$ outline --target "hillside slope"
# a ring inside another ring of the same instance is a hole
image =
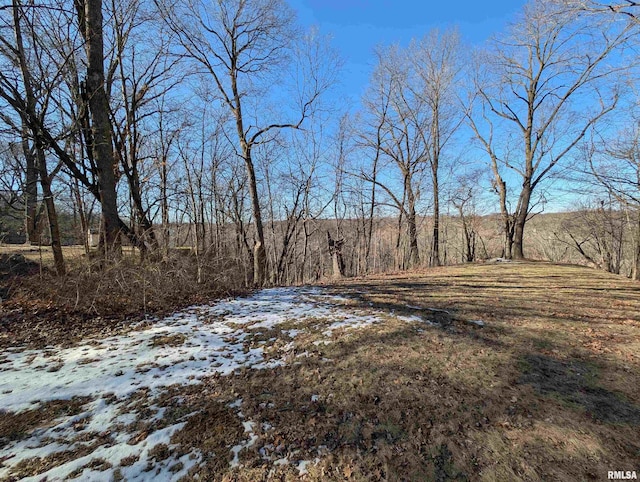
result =
[[[426,271],[347,280],[331,286],[261,290],[250,296],[192,308],[119,335],[87,339],[74,348],[10,349],[1,358],[0,479],[78,476],[93,480],[388,480],[606,480],[609,470],[639,470],[640,447],[640,284],[586,268],[538,263],[499,263],[450,267]]]

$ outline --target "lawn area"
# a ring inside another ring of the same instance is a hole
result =
[[[74,347],[31,349],[7,347],[0,358],[0,480],[59,480],[76,477],[80,480],[356,480],[484,480],[488,481],[607,480],[608,470],[640,470],[640,283],[585,268],[541,263],[498,263],[447,267],[425,271],[346,280],[329,286],[266,289],[247,296],[189,308],[164,319],[142,321],[120,335],[93,335]]]
[[[0,244],[0,255],[7,254],[5,255],[22,254],[27,260],[42,264],[48,268],[54,268],[53,254],[50,246],[38,246],[10,244]],[[74,262],[85,257],[85,248],[81,245],[62,246],[64,259],[68,262]],[[132,257],[137,255],[137,249],[130,246],[123,246],[123,252],[124,256]],[[98,248],[92,248],[93,251]]]
[[[450,330],[394,330],[358,340],[359,356],[348,356],[352,363],[375,367],[378,374],[370,385],[390,393],[390,403],[382,413],[399,411],[404,433],[390,473],[419,481],[422,472],[427,479],[540,480],[607,480],[607,471],[619,466],[627,470],[640,470],[640,290],[640,284],[586,268],[537,263],[509,263],[448,267],[421,274],[387,276],[344,284],[347,292],[357,292],[360,301],[389,310],[406,311],[406,306],[447,309],[453,322]],[[480,329],[467,322],[481,319],[486,325]]]

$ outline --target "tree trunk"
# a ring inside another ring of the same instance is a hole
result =
[[[415,208],[411,207],[408,214],[407,219],[409,242],[409,260],[408,267],[412,268],[417,267],[420,263],[418,243],[417,234],[417,224],[416,219]]]
[[[242,140],[244,158],[248,176],[249,185],[249,189],[252,205],[252,210],[255,226],[257,239],[254,244],[253,252],[254,272],[254,277],[253,282],[255,286],[264,286],[266,282],[267,270],[267,258],[265,244],[264,232],[255,171],[251,156],[251,148],[247,144],[245,140]]]
[[[514,232],[513,243],[512,247],[511,258],[517,260],[524,260],[523,245],[523,241],[524,223],[517,219],[516,219],[514,227]]]
[[[48,174],[44,150],[39,145],[36,149],[36,155],[40,181],[42,188],[49,226],[50,232],[51,244],[57,275],[62,276],[66,273],[66,269],[62,249],[60,232],[57,214],[51,186],[51,179]]]
[[[37,201],[38,191],[37,187],[38,177],[38,171],[35,156],[29,142],[29,132],[27,127],[23,125],[22,134],[22,148],[25,161],[25,177],[26,175],[24,192],[25,204],[25,220],[26,242],[29,244],[36,244],[40,239],[38,214]]]
[[[236,129],[241,146],[242,156],[246,167],[249,185],[249,193],[251,198],[252,208],[252,213],[254,220],[257,239],[254,244],[253,253],[253,267],[254,275],[253,284],[256,286],[264,286],[266,282],[267,272],[267,256],[265,246],[265,242],[264,231],[255,170],[253,163],[251,151],[252,147],[247,140],[244,124],[241,102],[241,97],[237,83],[237,70],[234,57],[233,65],[230,70],[231,86],[233,97],[233,103],[234,107],[233,112],[236,123]]]
[[[525,181],[520,196],[518,207],[515,214],[514,224],[513,245],[512,257],[517,260],[521,260],[525,259],[523,248],[523,240],[524,230],[527,219],[528,212],[531,194],[531,187],[529,183]]]
[[[342,278],[345,274],[345,266],[344,261],[342,255],[342,248],[344,241],[338,239],[334,240],[331,236],[329,231],[327,231],[327,237],[328,241],[329,249],[332,261],[332,277],[336,279]]]
[[[73,178],[73,183],[72,188],[74,196],[75,196],[78,213],[80,219],[81,231],[83,242],[85,254],[89,257],[90,249],[89,236],[90,228],[89,224],[85,210],[84,203],[80,191],[78,180],[75,178]]]
[[[440,151],[442,147],[440,137],[440,126],[439,122],[440,114],[439,104],[437,101],[432,108],[433,123],[432,121],[432,136],[433,140],[431,165],[431,169],[433,189],[433,231],[431,252],[429,262],[430,267],[440,266],[440,243],[439,194],[439,180],[438,176]]]
[[[416,202],[411,183],[411,179],[409,176],[405,176],[405,187],[407,195],[407,225],[409,241],[409,267],[413,268],[419,265],[420,261],[418,244],[417,225],[415,203]]]
[[[500,201],[501,218],[504,238],[504,243],[502,257],[506,259],[511,259],[513,250],[514,240],[514,224],[511,216],[508,211],[507,204],[507,191],[506,182],[499,176],[496,165],[494,160],[493,168],[494,167],[495,182],[494,186],[499,195]]]
[[[462,262],[471,262],[475,261],[475,244],[476,234],[474,229],[469,225],[469,221],[464,213],[463,205],[458,205],[458,210],[460,217],[462,225],[463,237],[463,245]]]
[[[632,279],[640,282],[640,208],[636,214],[636,219],[635,228],[636,232],[634,238],[634,251],[632,271]]]
[[[433,212],[433,233],[431,254],[429,262],[430,267],[441,266],[439,247],[440,242],[439,235],[440,231],[439,214],[439,205],[438,182],[437,177],[434,177],[433,182],[434,190],[433,199],[434,203]]]
[[[94,159],[96,164],[102,214],[101,218],[103,231],[103,248],[105,256],[113,255],[117,257],[121,255],[120,230],[120,220],[118,215],[115,171],[116,165],[113,150],[111,123],[109,115],[109,103],[105,89],[102,0],[76,0],[79,22],[86,46],[87,58],[87,73],[86,77],[87,103],[92,122],[91,129],[93,140],[92,150]]]

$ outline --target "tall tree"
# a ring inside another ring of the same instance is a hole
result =
[[[163,5],[156,0],[182,48],[181,54],[192,60],[197,67],[212,79],[222,103],[233,116],[238,144],[237,153],[244,163],[247,174],[256,238],[253,249],[254,271],[254,284],[263,285],[267,280],[267,261],[262,210],[253,152],[255,147],[272,139],[276,131],[288,128],[299,129],[323,93],[332,83],[331,64],[334,60],[315,33],[302,35],[296,30],[293,12],[283,0],[215,0],[211,2],[191,0],[182,5],[177,2]],[[276,96],[276,86],[283,90],[283,71],[288,71],[301,89],[290,96],[296,101],[297,114],[292,121],[268,121],[274,115],[259,108],[260,101]],[[307,41],[307,46],[302,46],[301,38]]]
[[[456,31],[441,32],[434,30],[418,42],[414,42],[410,47],[408,53],[413,65],[414,74],[417,78],[412,88],[414,94],[421,99],[428,116],[428,129],[419,132],[428,148],[427,155],[431,174],[433,202],[432,200],[433,225],[431,249],[429,260],[429,266],[439,266],[441,262],[440,255],[440,170],[445,149],[464,117],[456,99],[459,84],[461,68],[460,44],[458,35]]]
[[[387,196],[391,205],[399,210],[399,229],[406,223],[408,249],[400,264],[402,268],[414,267],[420,264],[420,258],[418,240],[418,218],[417,209],[420,196],[421,178],[428,164],[429,154],[428,132],[430,124],[429,113],[422,95],[412,84],[412,69],[405,51],[396,46],[377,51],[377,65],[372,77],[371,85],[364,101],[369,121],[369,132],[363,136],[362,144],[374,153],[372,173],[363,170],[362,175],[367,181],[378,186]],[[393,167],[400,175],[399,186],[393,186],[393,177],[380,175],[384,168]],[[397,244],[399,249],[401,244],[399,235]]]
[[[23,108],[19,110],[21,121],[21,131],[23,151],[24,155],[27,160],[27,192],[30,190],[29,181],[29,169],[35,169],[43,189],[44,199],[49,224],[52,250],[57,273],[61,275],[65,274],[66,269],[62,251],[58,219],[51,187],[52,176],[49,175],[47,167],[45,148],[31,120],[44,117],[43,112],[39,112],[36,90],[32,76],[23,35],[23,25],[27,23],[23,7],[18,0],[12,0],[13,28],[15,36],[15,47],[9,49],[13,51],[15,61],[19,67],[22,84],[23,97],[19,96]],[[35,231],[29,232],[29,211],[33,208],[27,198],[27,234],[34,235]],[[38,49],[37,42],[32,36],[32,46],[34,50]],[[46,112],[47,101],[43,101],[42,111]],[[36,32],[31,23],[31,33]],[[30,138],[34,141],[31,146]],[[28,193],[29,197],[35,193]],[[42,65],[39,66],[42,71]]]
[[[107,37],[112,36],[113,47],[107,72],[107,90],[110,94],[114,144],[117,161],[128,191],[132,210],[130,224],[140,241],[138,245],[142,258],[148,250],[157,251],[159,245],[151,211],[153,200],[147,199],[157,171],[149,166],[152,158],[156,157],[158,146],[153,145],[156,138],[164,136],[165,117],[161,109],[170,109],[171,89],[185,78],[184,69],[178,65],[179,59],[168,56],[168,45],[171,40],[171,33],[164,24],[154,19],[157,12],[153,3],[142,0],[108,0],[106,7],[109,21]]]
[[[480,60],[484,66],[474,80],[479,107],[468,119],[481,145],[488,155],[494,178],[494,186],[499,195],[505,238],[505,256],[520,259],[524,258],[523,237],[526,223],[531,213],[533,195],[541,183],[548,178],[591,128],[616,107],[626,65],[619,48],[632,37],[634,30],[628,22],[619,21],[613,16],[604,16],[585,11],[574,2],[563,2],[555,0],[535,0],[526,6],[521,20],[512,26],[506,36],[495,39]],[[520,188],[511,193],[512,184],[520,184]],[[510,208],[511,201],[515,201],[515,208]]]
[[[85,82],[85,97],[91,119],[92,155],[95,162],[99,194],[102,211],[102,247],[106,256],[113,254],[117,256],[121,253],[120,236],[122,223],[118,214],[115,170],[117,169],[114,154],[109,102],[105,88],[104,47],[102,0],[75,0],[79,26],[84,39],[87,59],[87,68]]]

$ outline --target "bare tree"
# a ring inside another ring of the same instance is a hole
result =
[[[375,127],[375,137],[372,143],[365,140],[365,145],[373,146],[375,153],[373,157],[370,176],[371,182],[370,200],[366,238],[365,257],[366,271],[370,270],[371,263],[370,262],[375,212],[377,199],[376,198],[376,193],[378,181],[378,168],[381,154],[382,136],[382,130],[386,122],[387,113],[389,98],[388,96],[381,96],[377,98],[381,102],[378,120]],[[374,106],[374,111],[378,110]]]
[[[143,109],[156,97],[163,94],[154,92],[158,80],[162,78],[170,66],[162,60],[166,50],[160,42],[159,46],[149,40],[138,47],[135,28],[145,27],[145,15],[140,1],[126,2],[111,0],[109,7],[112,18],[112,27],[114,38],[114,59],[110,71],[117,73],[117,79],[109,87],[110,92],[117,85],[120,91],[120,117],[114,106],[116,99],[111,98],[112,132],[117,159],[127,182],[133,211],[131,218],[132,229],[136,231],[141,241],[147,238],[153,250],[159,247],[148,211],[145,207],[142,199],[143,189],[140,172],[142,160],[142,119],[151,115]],[[147,244],[140,241],[139,246],[142,258],[146,255]],[[145,51],[145,43],[155,50],[152,55]]]
[[[461,258],[463,262],[472,262],[476,260],[477,254],[477,247],[480,240],[479,227],[480,221],[477,208],[480,186],[478,181],[482,176],[482,172],[478,170],[471,170],[473,171],[460,173],[456,175],[455,182],[456,186],[453,190],[450,201],[458,213],[460,220],[462,231],[462,243]]]
[[[238,154],[246,167],[256,235],[254,247],[254,283],[262,286],[266,281],[267,261],[262,213],[257,178],[252,154],[255,147],[272,139],[274,132],[287,128],[300,128],[323,92],[330,86],[333,78],[321,69],[334,60],[313,32],[302,37],[308,41],[306,47],[301,48],[292,12],[282,0],[217,0],[208,4],[193,0],[181,7],[177,3],[161,5],[164,18],[175,34],[182,49],[181,55],[189,58],[198,68],[212,79],[222,102],[233,115],[238,143]],[[282,70],[288,70],[296,80],[300,88],[293,97],[297,104],[297,117],[294,121],[270,122],[263,119],[272,116],[255,107],[254,101],[274,95],[273,85],[283,81]],[[291,73],[290,66],[299,67]]]
[[[439,266],[441,262],[440,255],[440,171],[445,149],[464,117],[456,99],[462,67],[459,38],[456,31],[441,32],[434,30],[417,42],[413,42],[408,51],[409,58],[411,58],[416,82],[410,82],[409,87],[417,97],[421,99],[428,116],[428,129],[416,131],[424,138],[431,176],[433,201],[432,205],[433,225],[431,246],[429,261],[429,266]]]
[[[116,183],[116,162],[114,155],[109,101],[105,87],[105,74],[104,65],[105,57],[104,48],[102,0],[75,0],[75,4],[81,33],[84,39],[87,59],[87,69],[84,83],[86,91],[86,104],[91,117],[92,155],[95,162],[99,194],[102,210],[102,247],[106,256],[112,254],[118,256],[121,251],[120,237],[122,224],[118,213]]]
[[[522,20],[512,26],[507,37],[494,40],[491,48],[479,60],[486,66],[474,81],[480,108],[468,118],[478,140],[488,155],[494,176],[494,186],[499,195],[505,235],[505,256],[519,259],[524,258],[523,241],[524,229],[532,209],[532,196],[541,183],[548,178],[591,128],[616,107],[618,100],[618,87],[626,68],[624,57],[614,59],[614,53],[635,33],[628,23],[586,12],[570,3],[551,0],[537,0],[526,6]],[[508,188],[513,181],[522,187],[512,195]],[[510,210],[509,204],[515,197],[516,207]]]
[[[26,167],[27,173],[34,168],[43,190],[44,202],[46,208],[50,231],[52,251],[56,268],[59,275],[65,274],[66,269],[61,246],[59,225],[51,185],[55,172],[50,175],[47,168],[45,148],[39,135],[33,124],[34,119],[42,119],[47,111],[48,104],[47,100],[41,102],[39,107],[36,95],[36,83],[33,78],[23,35],[23,27],[28,24],[27,30],[31,31],[31,46],[34,51],[41,50],[37,42],[33,24],[28,22],[24,10],[18,0],[12,0],[13,29],[15,37],[15,45],[11,45],[3,38],[2,44],[6,53],[18,64],[23,93],[19,94],[19,89],[16,84],[11,85],[6,76],[1,76],[4,84],[1,96],[6,100],[10,100],[21,118],[21,125],[20,132],[22,139],[23,154],[27,160]],[[38,191],[31,192],[29,174],[27,174],[27,197],[26,203],[27,213],[27,234],[35,235],[34,228],[29,234],[30,215],[35,217],[35,213],[31,212],[33,207],[29,198]],[[43,70],[41,63],[37,62],[41,73]],[[51,95],[49,89],[44,96]],[[41,58],[36,52],[36,58]],[[55,170],[60,170],[61,164]],[[29,145],[32,139],[34,144]]]
[[[556,240],[575,251],[591,266],[615,274],[620,274],[624,259],[625,233],[627,222],[618,202],[611,196],[605,195],[605,199],[601,199],[597,202],[588,204],[578,209],[571,218],[563,222],[559,231],[554,233]]]
[[[430,120],[423,98],[415,93],[410,84],[412,72],[405,52],[396,46],[376,51],[377,64],[369,91],[364,101],[368,116],[372,118],[370,125],[373,129],[362,137],[361,144],[374,152],[372,173],[364,169],[360,174],[363,178],[380,188],[390,198],[390,204],[399,210],[399,229],[406,223],[409,248],[406,257],[401,263],[402,268],[420,265],[420,257],[418,245],[417,205],[420,197],[421,178],[428,164],[429,148],[426,133],[430,127]],[[383,163],[392,166],[399,171],[401,194],[395,189],[388,176],[381,176],[380,172],[383,168]],[[397,247],[401,244],[399,231]],[[375,198],[374,190],[371,198]]]
[[[633,227],[631,235],[632,241],[632,270],[631,275],[633,279],[640,280],[640,131],[635,120],[634,126],[617,133],[612,140],[604,134],[600,136],[598,140],[586,148],[585,152],[590,172],[595,178],[598,184],[605,188],[608,194],[613,197],[622,208],[626,210],[629,225]]]

